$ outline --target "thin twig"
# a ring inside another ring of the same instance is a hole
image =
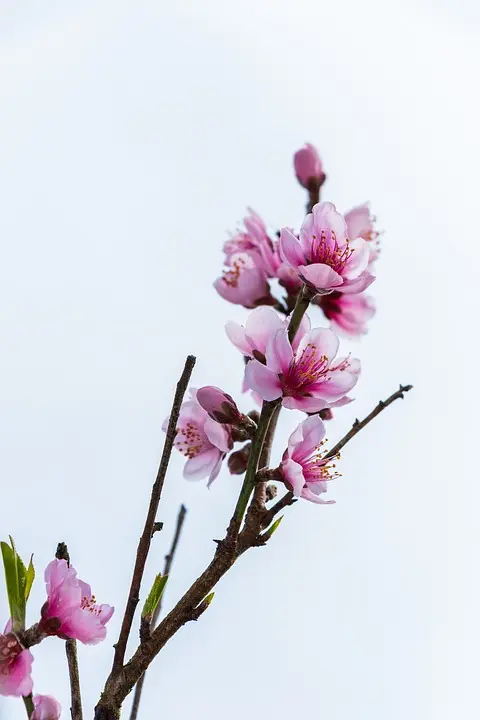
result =
[[[67,639],[65,643],[65,648],[67,660],[69,675],[71,694],[71,706],[70,708],[71,720],[83,720],[81,693],[78,661],[76,640],[72,639]],[[67,546],[64,542],[58,544],[56,554],[56,558],[66,560],[68,566],[70,566],[70,558]]]
[[[182,504],[178,514],[175,532],[169,553],[165,556],[164,575],[169,575],[174,558],[176,550],[182,530],[187,511],[186,507]],[[146,672],[140,678],[136,684],[134,694],[130,716],[130,720],[135,720],[137,719],[143,686],[145,680]],[[161,595],[160,601],[154,613],[151,624],[151,629],[155,628],[161,611],[163,594]]]
[[[328,459],[332,458],[337,455],[344,446],[373,419],[379,415],[382,411],[396,400],[404,398],[404,393],[410,391],[413,387],[413,385],[408,385],[404,386],[400,385],[398,390],[390,395],[385,401],[381,400],[373,410],[361,421],[355,420],[351,429],[326,455],[325,458]]]
[[[393,393],[384,401],[380,401],[374,409],[361,421],[355,420],[351,429],[325,456],[325,459],[330,459],[338,455],[341,449],[361,430],[372,420],[397,399],[403,399],[405,393],[412,389],[414,385],[408,385],[404,386],[400,385],[399,390]],[[282,509],[294,503],[296,499],[291,491],[289,491],[271,507],[267,514],[268,525]]]
[[[194,356],[189,355],[186,359],[184,369],[177,385],[169,421],[162,455],[156,479],[152,489],[151,497],[143,532],[138,545],[136,560],[126,607],[118,640],[115,647],[115,652],[112,670],[112,674],[119,672],[123,665],[128,640],[135,612],[139,599],[139,594],[146,562],[151,542],[153,530],[166,474],[177,430],[177,424],[181,406],[196,360]]]

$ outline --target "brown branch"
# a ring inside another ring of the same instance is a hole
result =
[[[65,643],[65,648],[67,660],[69,675],[71,694],[71,703],[70,712],[72,720],[83,720],[83,716],[80,684],[79,671],[76,640],[72,639],[67,639]],[[68,566],[70,566],[70,558],[67,545],[62,542],[57,545],[56,558],[62,560],[66,560]]]
[[[329,459],[337,456],[344,446],[373,419],[379,415],[382,411],[396,400],[404,398],[404,393],[410,391],[413,387],[413,385],[408,385],[404,386],[400,385],[398,390],[391,395],[384,401],[381,400],[373,410],[361,421],[355,420],[351,429],[326,455],[324,459]]]
[[[196,360],[194,356],[189,355],[186,359],[184,369],[177,385],[169,421],[162,455],[156,479],[152,489],[150,502],[143,532],[139,542],[129,594],[118,640],[115,647],[115,652],[112,670],[112,674],[118,673],[122,668],[125,656],[126,648],[136,608],[138,603],[141,584],[155,524],[155,518],[157,513],[166,474],[176,434],[176,428],[181,406]]]
[[[182,504],[178,513],[176,527],[171,547],[169,553],[165,556],[164,575],[169,575],[183,526],[187,511],[186,507]],[[132,705],[130,716],[130,720],[136,720],[137,718],[146,673],[143,673],[136,685]],[[154,613],[148,635],[150,636],[151,629],[155,628],[161,611],[163,594]]]

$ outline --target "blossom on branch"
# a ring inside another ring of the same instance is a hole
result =
[[[31,720],[59,720],[61,713],[61,706],[54,697],[47,695],[36,695],[32,697],[35,710],[31,716]]]
[[[216,422],[201,406],[198,401],[195,390],[191,390],[191,400],[184,402],[181,407],[174,446],[187,457],[183,473],[185,478],[193,480],[207,478],[209,487],[219,474],[224,456],[233,446],[230,426]],[[162,429],[167,431],[168,417],[164,423]]]
[[[45,579],[47,594],[47,600],[42,608],[40,624],[44,632],[49,635],[55,635],[64,639],[75,639],[85,644],[95,644],[105,639],[106,635],[106,624],[113,615],[114,608],[106,604],[96,604],[96,598],[92,594],[90,586],[78,578],[76,570],[63,559],[55,559],[50,562],[45,571]]]
[[[327,491],[327,481],[340,476],[334,470],[335,464],[329,465],[322,452],[322,447],[324,443],[325,429],[324,424],[318,415],[313,415],[302,422],[290,436],[287,449],[284,453],[280,467],[281,472],[285,482],[294,495],[318,504],[331,504],[336,501],[326,501],[319,497]]]
[[[332,203],[325,202],[316,204],[304,220],[300,232],[299,238],[288,228],[282,228],[280,240],[280,251],[283,259],[296,270],[301,280],[317,293],[322,294],[329,293],[335,290],[344,293],[359,293],[374,281],[374,276],[366,271],[370,255],[368,244],[363,238],[349,239],[347,235],[347,225],[345,220]]]
[[[380,252],[378,239],[379,233],[374,227],[375,218],[371,213],[368,202],[355,207],[345,214],[345,219],[347,226],[347,233],[351,241],[361,237],[369,243],[369,267],[378,257]]]
[[[270,401],[283,397],[283,406],[292,409],[298,409],[307,412],[317,412],[326,407],[344,404],[349,401],[347,394],[356,384],[360,370],[360,361],[349,357],[336,359],[339,343],[338,337],[330,329],[316,328],[300,335],[298,346],[294,349],[288,338],[288,332],[285,328],[274,331],[268,341],[264,362],[254,359],[248,362],[245,369],[245,381],[248,387],[260,395],[263,400]]]
[[[250,312],[244,326],[232,321],[226,324],[225,329],[229,339],[245,356],[265,362],[265,357],[268,343],[277,330],[285,330],[288,326],[288,319],[281,317],[273,308],[259,307]],[[301,338],[310,328],[309,318],[305,314],[293,343],[294,350],[298,345]]]
[[[15,634],[10,631],[10,622],[5,630],[5,634],[0,634],[0,695],[7,696],[26,696],[31,693],[33,685],[31,674],[33,660],[33,656],[29,650],[24,648]]]

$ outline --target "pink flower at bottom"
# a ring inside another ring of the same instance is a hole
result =
[[[47,594],[47,600],[42,608],[41,615],[41,624],[48,634],[66,638],[76,639],[85,644],[95,644],[105,639],[106,635],[106,624],[113,615],[114,607],[104,604],[98,605],[89,585],[77,578],[76,570],[64,560],[55,559],[50,562],[45,571],[45,579]]]
[[[59,720],[61,713],[61,706],[54,697],[47,695],[35,695],[33,698],[33,702],[35,709],[30,720]]]
[[[317,412],[323,408],[344,404],[349,401],[347,394],[356,384],[360,370],[359,360],[348,358],[336,359],[339,343],[338,337],[329,329],[317,328],[304,333],[296,350],[290,343],[286,329],[278,330],[271,336],[266,351],[266,364],[254,359],[249,361],[245,369],[245,382],[250,389],[256,392],[266,401],[272,401],[282,397],[284,406],[291,409],[297,409],[312,413]]]
[[[33,686],[31,675],[33,656],[29,650],[23,648],[15,634],[11,632],[7,632],[3,635],[0,634],[0,695],[7,696],[25,696],[31,693]]]
[[[331,469],[334,465],[329,466],[327,461],[322,456],[322,446],[324,442],[325,430],[323,422],[317,415],[313,415],[302,422],[291,435],[288,442],[288,447],[283,456],[280,467],[286,483],[291,489],[294,495],[318,504],[331,504],[335,501],[326,501],[319,497],[327,491],[327,481],[339,476]]]
[[[183,403],[180,412],[174,446],[188,458],[183,471],[185,479],[197,480],[208,477],[208,487],[215,480],[219,473],[226,453],[232,448],[231,429],[229,425],[220,424],[211,418],[198,402],[195,390],[191,390],[192,399]],[[166,431],[168,423],[168,418],[164,421],[163,430]]]
[[[321,308],[326,316],[331,322],[334,329],[352,337],[361,335],[367,333],[367,323],[375,314],[376,308],[374,299],[370,296],[361,293],[354,295],[348,295],[334,292],[327,295],[317,297],[315,301]]]

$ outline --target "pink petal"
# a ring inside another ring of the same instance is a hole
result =
[[[361,238],[359,238],[351,243],[350,244],[350,249],[352,253],[346,263],[341,277],[348,279],[353,279],[357,277],[366,269],[370,259],[370,248],[367,242]]]
[[[331,373],[328,379],[311,387],[311,392],[316,396],[331,401],[337,400],[345,395],[354,387],[358,380],[357,376],[347,371],[338,370]]]
[[[300,463],[310,456],[318,447],[325,435],[325,427],[323,422],[318,415],[313,415],[301,423],[303,432],[303,439],[295,445],[291,453],[291,457],[296,461]],[[289,440],[289,449],[290,451],[292,437]]]
[[[326,356],[330,364],[338,352],[339,342],[339,338],[333,331],[328,328],[315,328],[305,335],[301,342],[296,354],[297,359],[307,346],[312,346],[315,348],[317,356]]]
[[[315,494],[306,486],[301,493],[301,497],[311,502],[318,504],[335,504],[334,500],[325,501],[322,498]]]
[[[347,225],[348,237],[352,240],[362,236],[371,230],[371,225],[372,223],[370,211],[368,202],[353,208],[349,212],[345,214],[345,218]]]
[[[313,218],[315,229],[327,231],[332,231],[336,234],[336,239],[339,245],[343,244],[347,236],[347,225],[342,214],[337,211],[335,205],[329,202],[322,202],[315,205],[312,210]]]
[[[208,416],[203,427],[208,439],[215,447],[224,452],[227,452],[230,448],[230,435],[226,428],[209,417]]]
[[[240,350],[244,355],[249,356],[251,355],[251,349],[246,336],[244,327],[232,321],[231,321],[226,324],[225,329],[227,335],[232,344]]]
[[[294,495],[299,497],[305,484],[305,479],[303,473],[303,467],[292,459],[288,459],[282,463],[281,467],[284,476],[291,488]]]
[[[364,291],[375,280],[375,276],[365,270],[360,276],[354,279],[346,279],[343,284],[335,289],[339,292],[346,294],[356,294]]]
[[[0,695],[9,696],[25,696],[31,693],[33,686],[33,682],[31,676],[31,672],[33,660],[33,656],[29,650],[24,650],[19,653],[10,666],[6,674],[0,673]]]
[[[319,397],[309,396],[302,396],[300,397],[284,397],[283,402],[283,406],[289,409],[295,409],[310,413],[314,413],[326,407],[329,403],[324,399]]]
[[[62,634],[66,635],[88,645],[93,645],[98,643],[105,639],[106,635],[106,629],[95,613],[91,613],[89,610],[78,607],[73,611],[68,619],[62,625],[61,630]]]
[[[282,390],[278,375],[256,360],[250,360],[245,369],[245,379],[250,389],[259,394],[263,400],[270,401],[279,398],[282,394]]]
[[[307,284],[316,289],[318,293],[322,294],[337,288],[342,285],[343,281],[342,277],[329,266],[321,263],[317,263],[309,265],[302,265],[298,268],[300,276]]]
[[[256,349],[260,352],[265,355],[267,346],[270,339],[276,331],[284,327],[284,321],[273,308],[262,306],[253,310],[248,316],[245,327],[245,334],[247,341],[252,349]]]
[[[33,697],[34,711],[31,717],[31,720],[59,720],[61,713],[61,706],[54,697],[46,695],[35,695]]]
[[[183,475],[186,479],[193,480],[199,480],[208,477],[216,465],[222,454],[217,448],[212,447],[212,448],[195,456],[195,457],[188,459],[184,467]]]
[[[289,228],[282,228],[279,244],[280,254],[284,262],[288,263],[292,267],[296,268],[300,265],[304,265],[306,260],[301,244],[297,238]]]
[[[211,485],[218,476],[220,472],[222,466],[223,458],[224,460],[224,455],[220,455],[216,463],[212,469],[207,483],[207,488],[210,488]]]
[[[286,373],[293,359],[293,352],[292,347],[288,338],[288,333],[287,328],[283,327],[277,331],[268,344],[266,352],[267,367],[275,373]]]

